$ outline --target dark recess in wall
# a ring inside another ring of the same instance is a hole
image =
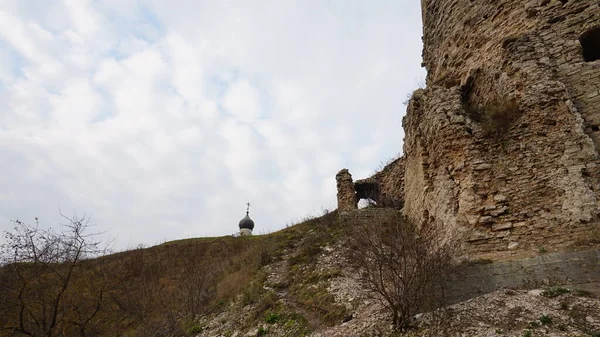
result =
[[[584,60],[587,62],[595,61],[600,59],[600,26],[592,29],[588,31],[581,35],[580,40],[582,48]]]

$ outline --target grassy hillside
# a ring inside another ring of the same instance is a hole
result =
[[[337,307],[326,292],[308,288],[308,284],[317,282],[323,276],[310,272],[313,258],[327,242],[343,234],[343,229],[336,225],[337,217],[335,211],[320,218],[312,219],[271,234],[248,237],[228,237],[188,239],[169,242],[153,247],[128,251],[79,262],[73,272],[73,276],[58,305],[56,323],[51,331],[41,330],[34,335],[49,336],[177,336],[192,335],[202,329],[198,322],[204,317],[219,313],[233,305],[255,305],[254,312],[247,315],[245,325],[250,326],[264,319],[263,314],[275,310],[277,303],[272,291],[264,288],[266,277],[265,266],[276,263],[293,250],[292,272],[276,286],[289,289],[289,296],[299,309],[320,313],[309,319],[290,311],[285,314],[296,318],[307,332],[317,325],[340,321],[345,311]],[[16,276],[12,265],[0,268],[0,336],[21,336],[9,327],[19,327],[22,316],[26,326],[47,326],[39,320],[53,321],[47,309],[53,307],[56,294],[61,290],[59,285],[67,266],[56,265],[56,273],[46,271],[36,276],[32,266],[21,265],[19,269],[29,277],[38,277],[38,282],[30,282],[29,287],[22,287],[23,280]],[[278,313],[271,320],[281,319]]]
[[[81,261],[70,269],[68,263],[57,264],[41,270],[29,262],[0,267],[0,337],[28,335],[15,330],[31,331],[31,336],[122,336],[129,337],[154,336],[158,337],[193,336],[197,337],[288,336],[342,337],[351,336],[441,336],[466,334],[475,336],[492,335],[518,336],[543,334],[553,336],[600,336],[600,300],[591,297],[590,293],[563,288],[534,292],[503,290],[424,314],[411,316],[409,332],[393,331],[390,312],[378,296],[363,283],[353,263],[354,251],[363,246],[353,245],[359,232],[338,221],[337,211],[267,235],[244,237],[199,238],[168,242],[154,247],[129,251]],[[55,300],[68,270],[72,271],[72,277],[58,304]],[[396,264],[395,259],[383,269],[392,270]],[[376,222],[376,227],[385,227],[385,222]],[[423,255],[419,253],[417,261],[423,261]],[[387,240],[393,237],[389,235],[381,238]],[[391,245],[383,250],[390,252]],[[53,321],[53,311],[58,313]]]

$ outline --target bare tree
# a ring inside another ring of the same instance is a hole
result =
[[[390,222],[378,224],[367,224],[356,227],[350,239],[349,251],[350,259],[356,269],[356,277],[367,289],[378,295],[384,305],[390,312],[396,329],[403,330],[409,327],[411,318],[426,305],[433,305],[443,297],[443,290],[441,286],[444,276],[450,270],[455,249],[455,245],[448,241],[444,241],[434,226],[426,226],[419,228],[403,217],[399,216]]]
[[[35,337],[47,337],[73,335],[86,336],[86,328],[100,310],[104,294],[107,289],[106,278],[98,278],[97,271],[92,268],[83,268],[81,264],[84,259],[95,257],[105,253],[97,239],[97,233],[88,233],[90,226],[89,217],[67,217],[61,214],[67,222],[60,231],[39,229],[38,218],[33,226],[18,220],[14,221],[14,229],[4,233],[7,244],[2,245],[3,278],[2,283],[3,293],[9,300],[10,307],[2,311],[7,314],[0,324],[0,331],[8,331],[11,336],[25,335]]]

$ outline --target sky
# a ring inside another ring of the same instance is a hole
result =
[[[193,237],[232,235],[250,202],[250,215],[256,223],[255,233],[268,233],[336,208],[336,172],[347,167],[355,179],[367,178],[384,162],[402,152],[403,131],[401,125],[407,96],[423,82],[425,71],[421,66],[421,18],[419,1],[285,0],[224,1],[220,0],[1,0],[0,5],[0,230],[10,230],[17,219],[31,224],[37,216],[42,227],[64,224],[59,213],[90,216],[95,231],[103,232],[117,250]]]

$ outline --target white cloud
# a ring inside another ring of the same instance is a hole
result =
[[[57,125],[58,128],[73,128],[86,127],[86,124],[93,122],[99,112],[99,107],[101,103],[101,97],[91,86],[87,78],[74,78],[68,79],[60,95],[56,95],[49,98],[50,107],[53,112],[53,120]]]
[[[83,36],[88,38],[94,38],[98,36],[105,25],[102,23],[102,19],[98,14],[89,0],[63,0],[64,7],[67,11],[73,28]]]
[[[223,99],[223,105],[226,110],[237,118],[245,122],[250,123],[254,122],[261,116],[261,107],[259,93],[257,89],[250,85],[249,80],[241,79],[230,85],[228,90]]]
[[[178,1],[177,6],[166,0],[81,1],[59,0],[32,3],[14,0],[0,1],[0,114],[0,230],[10,227],[9,219],[29,220],[38,215],[44,224],[58,223],[58,207],[64,212],[92,213],[94,221],[103,229],[111,228],[119,248],[191,236],[233,234],[249,200],[253,205],[251,212],[259,232],[273,231],[300,217],[335,207],[335,172],[347,166],[357,180],[372,172],[377,165],[401,150],[402,133],[400,121],[406,95],[423,75],[420,65],[420,14],[416,4],[404,2],[218,1]]]

